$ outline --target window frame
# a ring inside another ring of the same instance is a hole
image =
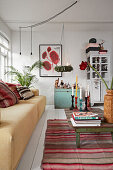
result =
[[[0,41],[1,39],[0,44],[0,79],[2,79],[4,81],[8,81],[9,77],[7,74],[4,73],[8,71],[9,62],[9,59],[11,60],[11,58],[9,58],[9,53],[10,52],[9,43],[10,43],[8,39],[0,32]],[[5,40],[6,42],[6,47],[5,44]],[[2,63],[3,60],[3,65]]]

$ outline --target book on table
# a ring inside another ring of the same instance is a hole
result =
[[[74,118],[75,123],[78,124],[89,124],[93,123],[91,124],[97,123],[101,123],[101,120],[99,119],[91,119],[93,120],[89,119],[84,119],[78,120],[80,119],[76,120]]]
[[[75,127],[79,126],[77,127],[82,126],[100,126],[101,124],[101,120],[98,116],[98,114],[90,112],[73,112],[72,117],[70,120],[71,120],[73,126]]]
[[[95,126],[100,126],[102,124],[100,123],[76,123],[73,118],[70,118],[71,124],[72,122],[73,127],[83,127],[90,126],[88,127]]]
[[[99,119],[98,114],[97,113],[87,112],[73,112],[73,118],[74,116],[75,120],[80,119]]]

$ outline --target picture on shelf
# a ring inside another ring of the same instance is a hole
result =
[[[39,69],[39,73],[40,77],[62,77],[62,73],[60,72],[56,72],[54,68],[56,67],[54,66],[58,66],[62,65],[62,45],[60,44],[40,44],[39,47],[39,60],[44,63],[43,69]]]

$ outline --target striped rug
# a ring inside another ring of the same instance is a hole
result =
[[[42,163],[41,168],[44,170],[113,170],[113,146],[112,142],[111,135],[110,133],[104,133],[96,134],[98,133],[92,134],[85,134],[85,133],[80,135],[81,140],[80,144],[81,148],[76,148],[76,138],[74,129],[68,124],[67,120],[61,119],[56,119],[54,120],[48,120],[47,124],[47,128],[45,138],[45,146],[44,150]]]

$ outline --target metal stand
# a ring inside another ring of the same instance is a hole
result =
[[[71,110],[75,109],[74,108],[74,95],[71,95],[72,99],[72,105],[70,109]]]
[[[80,99],[80,111],[82,111],[82,99]]]
[[[89,111],[87,107],[87,97],[85,97],[85,107],[84,111]]]

